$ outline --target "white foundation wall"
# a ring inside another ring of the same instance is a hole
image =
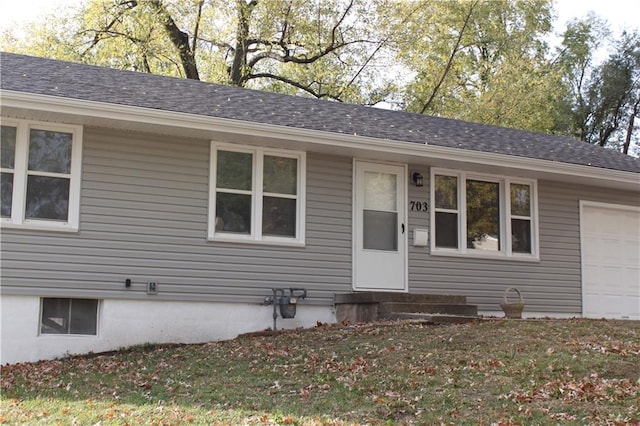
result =
[[[103,352],[146,343],[198,343],[230,339],[242,333],[264,330],[273,326],[273,306],[231,303],[148,301],[105,299],[98,305],[98,336],[52,335],[39,335],[40,298],[29,296],[1,296],[0,301],[0,365],[59,358],[69,355]],[[277,328],[313,327],[319,322],[335,323],[335,314],[332,307],[306,305],[302,302],[298,304],[296,317],[292,319],[283,319],[278,316]]]

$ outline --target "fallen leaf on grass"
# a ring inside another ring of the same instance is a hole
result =
[[[604,379],[595,374],[593,374],[578,381],[572,380],[567,381],[559,380],[548,382],[536,389],[529,391],[521,392],[513,391],[506,395],[506,398],[519,403],[554,399],[561,400],[565,402],[615,402],[640,393],[640,382],[633,383],[630,379]]]

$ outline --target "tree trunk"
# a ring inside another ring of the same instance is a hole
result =
[[[189,38],[188,34],[180,30],[174,20],[170,15],[164,5],[159,0],[155,0],[151,2],[151,4],[162,19],[166,31],[172,43],[176,48],[178,50],[182,66],[185,73],[185,77],[189,79],[200,80],[194,53],[189,44]]]
[[[628,154],[629,149],[634,125],[635,117],[640,111],[640,96],[636,101],[629,117],[628,124],[626,132],[625,141],[623,147],[623,153]]]
[[[241,87],[246,83],[246,77],[248,73],[246,69],[247,65],[247,55],[250,21],[250,17],[253,9],[257,3],[255,0],[248,3],[244,0],[237,0],[238,14],[238,22],[236,38],[236,43],[233,62],[230,71],[230,84]]]

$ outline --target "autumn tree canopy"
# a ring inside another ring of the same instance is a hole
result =
[[[23,38],[12,32],[3,33],[0,43],[2,50],[299,95],[367,105],[382,103],[397,109],[543,132],[570,135],[585,141],[631,153],[638,138],[636,121],[640,108],[640,31],[628,31],[611,43],[605,59],[596,63],[593,55],[608,36],[605,23],[594,17],[569,23],[556,47],[551,45],[554,20],[552,0],[422,0],[406,1],[384,0],[90,0],[77,10],[49,17],[47,21],[28,28]]]

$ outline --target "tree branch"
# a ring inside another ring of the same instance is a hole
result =
[[[283,36],[277,41],[270,41],[262,39],[252,39],[251,43],[258,43],[271,46],[276,46],[281,47],[284,53],[280,55],[271,51],[261,53],[251,58],[247,65],[250,70],[260,61],[264,59],[272,59],[283,63],[308,64],[312,63],[337,50],[352,44],[366,42],[366,40],[355,40],[348,42],[337,42],[338,36],[337,37],[338,30],[346,18],[353,6],[355,0],[351,0],[336,23],[331,30],[330,43],[323,49],[312,56],[297,56],[289,54],[291,51],[288,45],[292,43],[286,43]],[[301,48],[305,48],[305,46],[298,46]]]
[[[359,76],[364,70],[374,57],[382,48],[386,44],[390,38],[392,34],[388,34],[378,45],[372,53],[366,60],[352,78],[340,91],[337,96],[340,97],[344,92],[348,88],[354,83]],[[416,13],[424,5],[420,4],[412,10],[410,12],[401,22],[400,25],[404,25],[412,15]]]
[[[320,99],[325,98],[329,98],[337,101],[342,103],[342,100],[328,93],[323,93],[317,92],[310,87],[302,84],[298,82],[285,77],[269,73],[258,73],[256,74],[250,74],[247,79],[267,78],[283,82],[290,85],[302,90],[310,94],[316,98]]]
[[[429,98],[421,110],[419,114],[424,114],[426,110],[430,107],[440,87],[444,81],[452,66],[453,62],[455,56],[458,51],[460,45],[465,31],[468,25],[473,11],[479,0],[477,0],[470,6],[466,17],[463,25],[459,33],[454,47],[449,58],[445,68],[438,82],[434,88]]]
[[[108,30],[104,30],[88,29],[90,30],[85,30],[77,34],[91,33],[91,32],[95,33],[95,37],[100,37],[100,40],[104,40],[107,36],[112,37],[122,37],[136,44],[141,44],[147,41],[130,35],[130,34],[123,33],[118,31]],[[85,50],[85,53],[90,49],[96,45],[93,44]]]
[[[197,43],[199,31],[200,23],[202,16],[202,11],[204,3],[204,0],[200,0],[198,4],[198,8],[194,30],[191,48],[191,51],[195,58],[195,55],[197,47]]]
[[[336,39],[336,35],[337,31],[340,26],[344,21],[346,17],[352,8],[355,0],[351,0],[348,6],[346,7],[344,12],[341,17],[333,27],[331,33],[331,45],[335,44]]]
[[[252,57],[252,59],[248,62],[248,66],[252,68],[260,61],[264,59],[272,59],[283,63],[310,64],[335,51],[350,45],[360,43],[376,43],[369,40],[352,40],[354,41],[344,42],[327,46],[325,49],[312,56],[303,56],[281,55],[272,51],[268,51],[262,52]]]
[[[139,4],[136,0],[131,0],[129,1],[124,1],[119,4],[119,6],[126,6],[125,8],[120,10],[115,16],[106,26],[103,30],[96,31],[93,39],[89,47],[86,48],[82,55],[86,54],[88,51],[94,47],[102,40],[99,36],[99,34],[108,33],[115,24],[120,21],[123,15],[129,10],[131,10]],[[81,34],[86,31],[82,31],[77,34]]]
[[[235,49],[231,44],[227,43],[200,37],[199,41],[210,44],[210,45],[233,52],[235,51]]]
[[[630,147],[632,133],[633,133],[635,117],[640,114],[640,97],[639,95],[634,104],[629,118],[626,132],[625,139],[623,146],[623,153],[627,155]]]

